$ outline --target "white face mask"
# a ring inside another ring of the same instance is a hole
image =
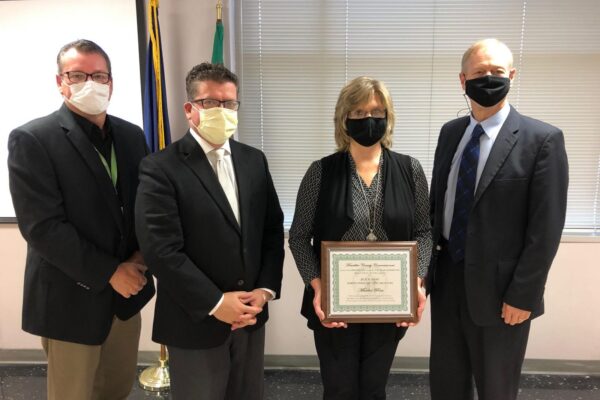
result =
[[[237,116],[237,112],[226,108],[218,107],[207,109],[197,109],[200,117],[200,124],[196,127],[202,136],[211,144],[220,145],[224,144],[236,131],[238,122]]]
[[[90,115],[97,115],[106,111],[109,105],[110,89],[109,84],[101,84],[90,80],[83,82],[69,85],[72,97],[64,99],[83,112]]]

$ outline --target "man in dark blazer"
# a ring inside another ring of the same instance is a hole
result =
[[[153,333],[153,340],[167,345],[170,358],[171,392],[173,399],[208,399],[212,400],[263,399],[264,325],[268,317],[267,301],[280,296],[283,259],[283,217],[264,153],[229,138],[237,130],[238,78],[222,65],[204,63],[194,67],[186,77],[187,102],[183,105],[190,128],[185,136],[162,151],[145,158],[140,165],[140,182],[136,206],[136,227],[142,251],[150,271],[156,276],[158,284]]]
[[[431,295],[432,329],[430,363],[430,386],[433,400],[473,400],[473,377],[481,400],[512,400],[517,396],[521,368],[525,353],[531,320],[543,313],[543,295],[546,278],[559,244],[565,219],[568,179],[568,166],[562,131],[546,123],[523,116],[508,104],[506,96],[516,72],[512,65],[512,53],[504,44],[494,39],[486,39],[471,46],[463,55],[460,82],[470,100],[471,115],[448,122],[442,127],[436,151],[431,186],[431,211],[435,249],[427,280],[428,290]]]
[[[28,245],[25,275],[23,311],[23,330],[42,337],[42,343],[48,357],[48,398],[61,400],[112,399],[125,399],[131,390],[136,375],[137,351],[141,325],[139,311],[154,294],[154,287],[139,251],[134,229],[133,210],[138,182],[138,163],[148,152],[141,128],[106,113],[112,89],[110,61],[106,53],[94,42],[79,40],[63,46],[58,55],[57,86],[65,101],[58,111],[17,128],[10,134],[8,163],[10,188],[19,228]]]

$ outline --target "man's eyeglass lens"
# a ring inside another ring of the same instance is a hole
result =
[[[221,101],[213,99],[197,99],[192,101],[201,105],[204,109],[208,109],[218,107],[222,104],[224,108],[230,109],[234,111],[238,110],[240,102],[235,100],[231,100]]]
[[[72,83],[79,83],[84,82],[90,77],[94,82],[104,84],[108,83],[110,79],[110,74],[106,73],[98,72],[90,74],[78,71],[70,71],[62,74],[67,76],[68,80]]]

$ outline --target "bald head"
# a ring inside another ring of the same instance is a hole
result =
[[[498,64],[503,66],[508,70],[512,69],[513,63],[513,57],[512,53],[506,44],[494,38],[479,40],[473,44],[467,49],[463,55],[461,65],[461,72],[466,73],[469,66],[469,63],[472,57],[481,54],[486,54],[491,58],[495,59]]]

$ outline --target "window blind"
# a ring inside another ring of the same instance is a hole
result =
[[[286,229],[291,224],[297,191],[301,180],[310,163],[335,151],[333,115],[339,91],[346,82],[359,75],[367,75],[383,81],[391,92],[397,117],[393,140],[393,150],[419,158],[429,180],[439,131],[443,123],[468,112],[458,76],[462,54],[470,44],[479,39],[493,37],[503,40],[513,51],[517,75],[509,96],[509,102],[524,114],[546,121],[563,129],[570,163],[570,184],[566,228],[573,231],[593,233],[599,229],[600,137],[597,131],[600,124],[600,75],[595,71],[600,62],[600,2],[592,0],[574,0],[568,3],[557,0],[536,1],[508,0],[501,2],[486,0],[371,0],[302,0],[239,0],[235,2],[237,20],[236,33],[236,64],[241,83],[240,140],[261,149],[266,153],[285,216]]]

